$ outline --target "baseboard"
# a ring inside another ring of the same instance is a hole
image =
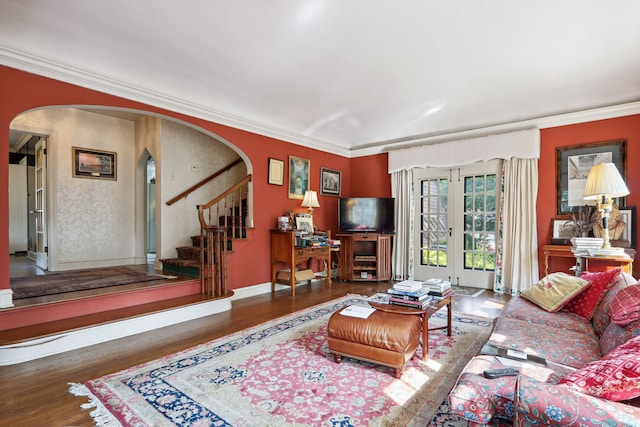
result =
[[[233,289],[234,295],[230,298],[233,300],[237,300],[250,297],[255,296],[271,293],[271,282],[245,287]],[[276,283],[275,287],[275,291],[286,289],[291,289],[290,286]],[[323,280],[324,279],[313,279],[312,282]],[[301,285],[305,285],[308,283],[306,282],[299,284]]]
[[[13,291],[10,289],[0,289],[0,308],[7,308],[12,307],[14,306],[12,297]]]
[[[6,346],[0,346],[0,366],[7,366],[73,350],[137,334],[230,310],[231,306],[231,298],[213,300],[169,310],[149,314],[65,332]]]

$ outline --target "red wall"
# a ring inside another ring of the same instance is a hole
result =
[[[229,141],[248,156],[253,166],[254,200],[254,229],[248,232],[248,240],[234,246],[234,252],[229,259],[229,280],[231,289],[270,282],[270,268],[269,229],[276,227],[276,218],[289,210],[304,211],[300,206],[301,200],[288,199],[288,186],[268,185],[268,158],[285,160],[285,182],[288,175],[288,159],[290,155],[310,160],[310,189],[318,191],[320,207],[314,210],[314,223],[321,229],[335,230],[337,226],[337,196],[320,196],[320,167],[342,171],[342,196],[351,196],[352,163],[356,163],[358,171],[367,171],[368,183],[367,187],[357,186],[360,195],[388,194],[390,179],[386,169],[386,155],[361,158],[354,160],[270,138],[117,97],[6,67],[0,65],[0,129],[4,128],[5,132],[0,133],[0,146],[7,146],[11,119],[26,111],[49,106],[89,105],[121,107],[153,112],[194,124]],[[0,190],[0,218],[0,289],[9,289],[8,206],[8,150],[0,150]]]
[[[549,243],[551,238],[551,219],[556,217],[556,147],[622,139],[626,139],[626,182],[631,194],[627,198],[627,206],[640,206],[640,173],[636,167],[640,159],[640,115],[623,117],[546,129],[541,130],[541,149],[539,167],[539,184],[537,206],[537,220],[539,255],[540,277],[544,274],[544,260],[542,254],[542,246]],[[568,267],[568,263],[562,263],[561,259],[553,258],[554,265]],[[638,266],[636,261],[633,275],[637,277]],[[636,217],[636,237],[640,222]]]

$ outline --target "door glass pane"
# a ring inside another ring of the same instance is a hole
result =
[[[464,234],[463,238],[464,268],[470,270],[495,271],[495,264],[496,198],[496,174],[470,176],[464,178]]]
[[[443,178],[421,180],[421,182],[420,245],[420,261],[421,265],[443,267],[447,267],[447,248],[449,232],[448,227],[447,206],[448,180]]]

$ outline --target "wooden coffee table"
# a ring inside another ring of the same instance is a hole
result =
[[[442,329],[447,329],[447,335],[452,336],[452,295],[450,295],[440,301],[436,301],[423,309],[416,309],[397,305],[371,302],[370,306],[382,311],[411,315],[417,315],[421,316],[422,322],[422,360],[426,362],[428,355],[428,332],[430,331]],[[428,321],[430,317],[446,305],[448,309],[447,318],[447,326],[428,328]]]

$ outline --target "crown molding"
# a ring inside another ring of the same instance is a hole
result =
[[[0,46],[0,64],[17,69],[94,90],[197,118],[280,140],[291,143],[350,158],[350,149],[341,146],[286,130],[277,128],[261,123],[249,120],[233,115],[161,93],[153,91],[141,89],[121,81],[114,80],[88,71],[66,66],[52,61]]]
[[[351,152],[351,157],[357,157],[378,154],[404,148],[440,143],[456,140],[468,139],[529,129],[543,129],[614,118],[640,114],[640,101],[632,102],[561,114],[553,115],[520,121],[441,134],[428,136],[420,136],[399,140],[389,140],[360,147],[354,147]]]
[[[158,92],[146,90],[87,71],[67,66],[48,60],[0,46],[0,64],[17,69],[134,101],[242,130],[349,158],[368,156],[420,145],[425,145],[534,128],[543,129],[631,115],[640,113],[640,101],[554,115],[495,125],[428,135],[418,135],[406,138],[380,141],[349,148],[262,123],[246,119]]]

